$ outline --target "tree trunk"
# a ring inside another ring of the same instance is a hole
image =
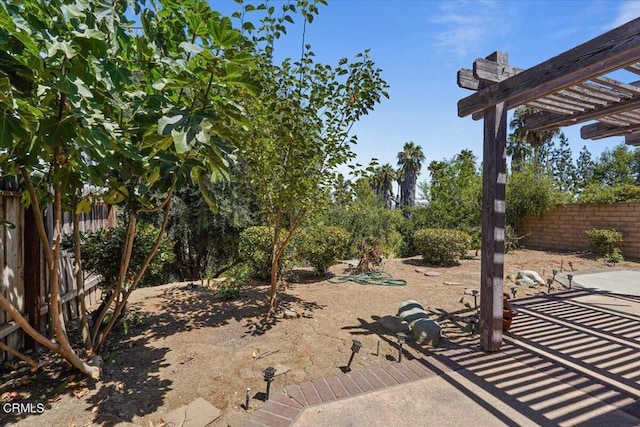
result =
[[[85,351],[89,351],[91,347],[90,331],[87,319],[87,310],[85,301],[84,284],[84,272],[81,257],[80,232],[79,227],[79,217],[74,207],[73,216],[73,229],[74,251],[74,269],[76,281],[77,299],[80,309],[80,317],[81,329],[84,347]]]

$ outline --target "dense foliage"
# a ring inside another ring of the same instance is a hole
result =
[[[296,247],[297,251],[297,256],[308,262],[314,269],[315,274],[319,275],[323,275],[327,272],[328,268],[344,257],[349,239],[349,232],[341,227],[316,225],[304,229],[298,238]]]
[[[366,179],[361,179],[354,186],[354,194],[355,198],[351,203],[341,204],[334,204],[327,212],[323,219],[325,223],[341,227],[349,231],[349,239],[347,245],[346,256],[350,258],[360,258],[362,250],[362,243],[368,238],[376,238],[385,257],[394,257],[400,255],[403,247],[403,237],[398,230],[405,221],[400,211],[386,209],[382,201],[377,198]]]
[[[118,226],[118,227],[91,232],[81,234],[82,254],[82,260],[85,271],[96,274],[101,276],[100,286],[106,291],[112,291],[116,285],[120,272],[120,265],[113,260],[119,260],[125,247],[126,233],[126,227]],[[174,261],[173,243],[166,235],[162,238],[156,255],[150,263],[138,286],[142,287],[159,285],[168,282],[170,271],[167,267]],[[130,262],[129,275],[125,280],[125,287],[130,286],[141,268],[148,254],[154,246],[158,233],[157,227],[147,223],[138,223],[137,234],[132,249]],[[73,242],[69,239],[65,239],[65,248],[72,248]]]
[[[268,280],[271,276],[273,252],[273,232],[268,226],[253,226],[247,228],[240,234],[239,249],[239,256],[242,261],[248,265],[253,276],[262,280]],[[293,245],[288,245],[282,256],[278,259],[278,280],[288,271],[290,270],[294,263],[294,249]]]
[[[620,251],[620,247],[623,242],[623,237],[622,233],[613,229],[588,229],[586,233],[588,240],[588,247],[593,253],[599,256],[609,256],[616,251]]]
[[[422,256],[426,263],[434,265],[452,265],[456,264],[457,260],[465,256],[471,247],[471,238],[467,233],[457,230],[440,229],[434,228],[432,229],[423,229],[416,232],[414,238],[414,244]]]

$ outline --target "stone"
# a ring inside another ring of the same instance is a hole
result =
[[[103,358],[101,356],[97,355],[96,355],[90,359],[89,364],[96,367],[100,369],[104,364]]]
[[[291,369],[291,368],[285,365],[277,365],[274,367],[276,371],[274,376],[278,376],[286,373],[290,371]]]
[[[299,318],[300,316],[295,310],[291,309],[284,309],[283,316],[286,320],[287,319]]]
[[[537,284],[545,284],[545,282],[542,278],[537,272],[530,270],[521,270],[523,271],[518,271],[518,273],[516,279],[528,278],[530,279]]]
[[[440,342],[442,335],[442,330],[440,325],[436,321],[424,318],[414,321],[411,325],[412,335],[417,344],[423,345],[425,344],[429,344],[436,347]]]
[[[432,271],[428,271],[424,273],[425,276],[434,277],[440,276],[441,274],[442,273]]]
[[[178,427],[203,427],[208,425],[218,418],[221,414],[220,410],[212,405],[204,399],[200,397],[187,405],[181,407],[167,414],[162,416],[162,420],[168,425]]]
[[[444,281],[443,284],[446,285],[450,285],[448,286],[455,285],[461,285],[461,283],[459,282]]]
[[[410,332],[409,323],[397,316],[388,315],[379,319],[378,321],[383,328],[388,331],[394,333],[402,332],[408,335]]]
[[[536,283],[531,279],[527,277],[524,277],[516,280],[516,284],[520,286],[526,286],[531,287],[536,286]]]
[[[403,302],[402,302],[398,311],[398,316],[411,325],[414,322],[419,319],[427,318],[428,315],[421,304],[415,300],[408,300]]]

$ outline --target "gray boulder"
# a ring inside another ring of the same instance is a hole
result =
[[[518,273],[516,279],[519,279],[526,278],[530,279],[537,284],[545,284],[545,282],[542,278],[537,272],[530,270],[521,270],[523,271],[518,271]]]
[[[437,346],[441,340],[442,334],[441,326],[436,321],[428,319],[419,319],[411,324],[412,333],[414,340],[420,345],[429,344],[433,346]]]
[[[401,332],[409,335],[410,331],[409,324],[401,318],[397,316],[388,315],[379,319],[378,321],[383,328],[388,331],[392,333],[396,333]]]
[[[428,318],[428,315],[421,304],[415,300],[408,300],[403,302],[402,302],[398,311],[398,316],[408,323],[410,324],[420,319]]]

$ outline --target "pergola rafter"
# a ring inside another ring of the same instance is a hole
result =
[[[625,136],[625,143],[640,147],[640,85],[637,81],[623,82],[621,76],[625,74],[636,79],[640,72],[640,17],[529,69],[524,70],[509,66],[507,54],[496,52],[483,59],[475,60],[472,69],[461,69],[458,73],[458,85],[476,92],[458,102],[458,116],[463,117],[470,115],[475,119],[484,119],[483,169],[482,256],[480,322],[482,348],[487,351],[498,351],[502,341],[502,314],[505,198],[504,193],[506,166],[506,114],[508,110],[524,105],[532,106],[541,111],[526,120],[527,129],[542,130],[594,121],[581,127],[581,137],[585,139],[599,139],[612,136]]]

